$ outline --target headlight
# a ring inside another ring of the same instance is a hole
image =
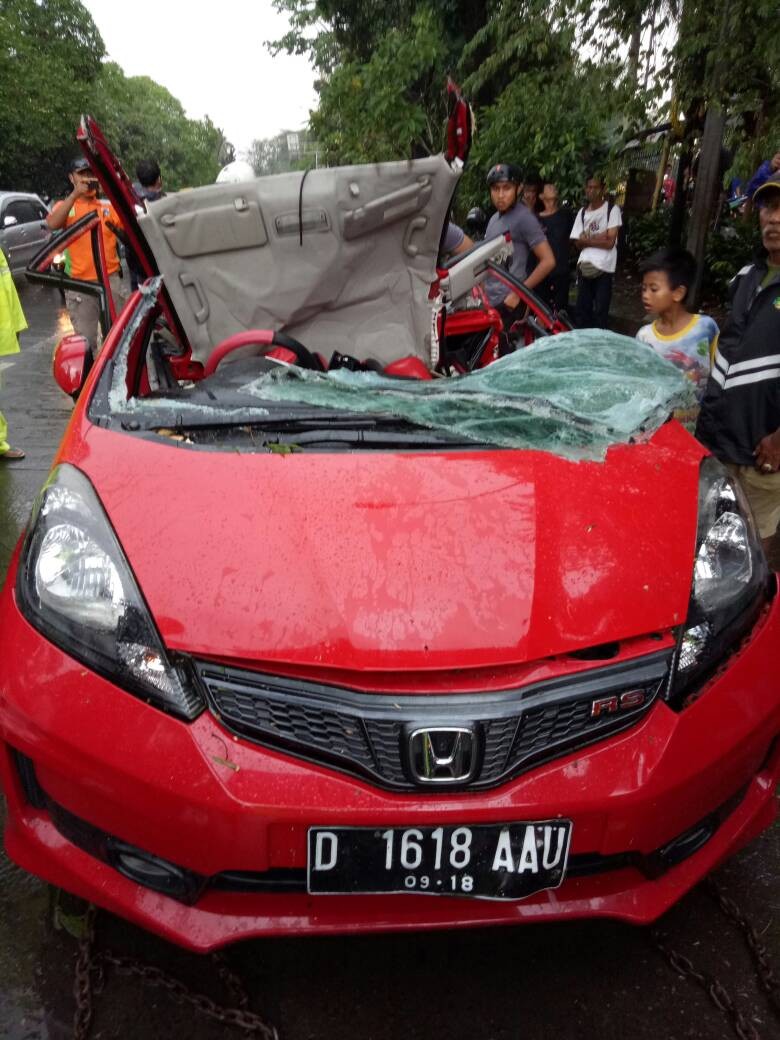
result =
[[[170,661],[106,515],[87,477],[73,467],[64,463],[55,469],[35,504],[19,570],[18,589],[20,608],[30,623],[65,651],[135,695],[185,719],[193,719],[203,708],[203,702],[183,668]]]
[[[769,570],[750,508],[738,483],[716,459],[708,458],[701,463],[697,541],[690,605],[685,626],[680,636],[670,690],[671,697],[676,701],[690,692],[695,684],[701,684],[716,666],[733,650],[752,627],[769,595]]]

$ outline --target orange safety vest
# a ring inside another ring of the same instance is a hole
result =
[[[89,212],[95,211],[99,212],[108,273],[113,274],[119,270],[120,264],[117,249],[117,240],[114,234],[106,225],[107,221],[119,225],[117,214],[109,202],[97,199],[89,200],[82,198],[76,201],[68,214],[65,226],[70,226]],[[97,281],[98,277],[95,265],[92,248],[92,237],[90,233],[86,233],[68,246],[69,273],[72,278],[90,281]]]

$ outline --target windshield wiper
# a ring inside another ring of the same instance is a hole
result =
[[[411,428],[407,430],[397,430],[378,428],[331,428],[294,431],[288,431],[288,436],[280,436],[274,441],[267,440],[266,444],[276,443],[281,444],[289,443],[301,447],[327,446],[360,447],[401,449],[432,448],[448,449],[462,447],[474,448],[480,445],[476,441],[439,431],[423,428]]]

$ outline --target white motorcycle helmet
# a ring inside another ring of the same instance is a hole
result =
[[[240,160],[236,160],[223,167],[217,176],[216,183],[220,184],[229,183],[239,183],[248,181],[256,178],[253,168],[248,162]]]

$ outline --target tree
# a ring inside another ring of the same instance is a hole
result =
[[[477,107],[478,130],[465,176],[463,194],[467,199],[488,198],[483,179],[488,168],[496,162],[511,162],[557,182],[562,197],[579,198],[587,170],[605,166],[612,144],[619,138],[618,114],[623,110],[621,93],[614,86],[620,75],[616,62],[603,60],[600,65],[577,58],[576,27],[565,11],[540,0],[508,0],[493,7],[486,22],[465,48],[460,62],[464,89]]]
[[[274,6],[290,19],[291,29],[283,38],[269,44],[273,53],[281,50],[308,55],[320,76],[316,84],[320,103],[310,123],[325,162],[342,163],[408,158],[412,153],[438,151],[442,145],[446,108],[444,89],[447,74],[455,70],[463,46],[484,21],[487,0],[326,0],[274,0]]]
[[[375,162],[411,157],[414,151],[435,152],[441,148],[446,112],[444,90],[447,66],[447,54],[440,21],[429,6],[416,10],[407,29],[389,29],[367,62],[351,61],[339,66],[320,88],[320,105],[311,118],[311,128],[326,162],[341,163]]]
[[[108,62],[103,65],[96,84],[91,109],[117,156],[132,178],[138,160],[145,158],[155,158],[161,166],[166,188],[172,190],[214,182],[221,165],[220,152],[224,150],[224,137],[208,118],[198,121],[187,118],[181,103],[166,89],[148,77],[126,77],[118,64]]]
[[[777,0],[723,0],[718,4],[702,4],[689,0],[603,0],[595,6],[583,0],[582,16],[590,30],[606,26],[605,47],[614,47],[614,39],[624,40],[637,19],[655,35],[666,30],[669,43],[660,49],[650,75],[655,100],[675,98],[679,109],[687,114],[683,150],[689,156],[698,137],[701,141],[688,243],[701,266],[722,180],[722,141],[725,127],[734,127],[732,146],[742,152],[737,164],[744,174],[752,170],[769,143],[773,152],[780,128],[780,51],[777,42]],[[682,219],[683,195],[678,196],[679,215]]]
[[[576,27],[563,3],[540,0],[485,0],[473,4],[458,0],[426,0],[422,5],[400,0],[275,0],[275,6],[291,17],[291,32],[270,46],[308,54],[320,72],[318,108],[310,122],[325,162],[344,163],[397,159],[442,148],[446,111],[444,86],[448,72],[462,83],[477,112],[478,132],[461,195],[473,200],[484,195],[483,177],[486,168],[500,155],[558,178],[564,190],[579,192],[587,164],[606,157],[619,100],[610,86],[617,75],[615,63],[603,62],[601,67],[576,59],[574,37]]]
[[[0,184],[22,190],[58,192],[62,189],[67,162],[75,153],[74,133],[81,113],[88,108],[105,50],[102,38],[89,13],[79,0],[4,0],[0,7],[0,134],[3,144],[0,154]]]
[[[271,138],[255,139],[252,143],[247,157],[257,176],[263,176],[285,172],[297,169],[304,169],[315,164],[318,149],[305,130],[299,131],[283,131]]]

